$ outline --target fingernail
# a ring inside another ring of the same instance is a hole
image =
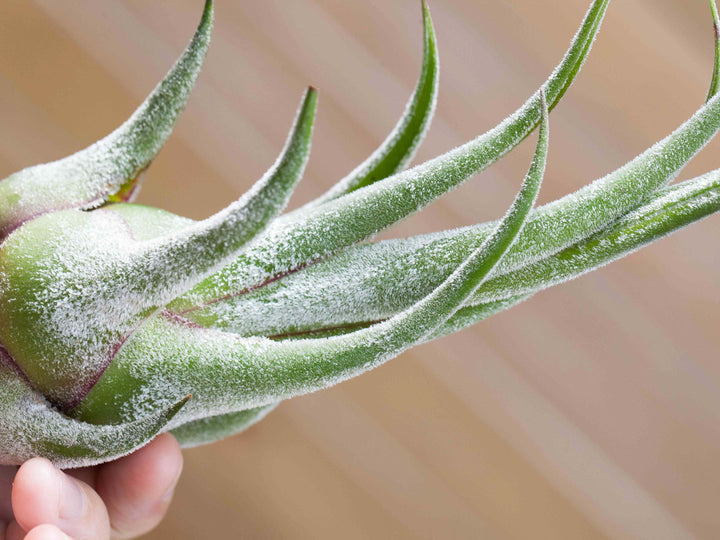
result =
[[[47,527],[43,529],[42,536],[43,540],[72,540],[70,536],[66,535],[63,531],[55,527]]]
[[[59,517],[62,519],[73,519],[82,516],[87,512],[88,500],[84,490],[76,480],[60,471],[62,477],[60,494]]]

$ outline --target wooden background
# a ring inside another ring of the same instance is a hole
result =
[[[604,270],[539,295],[527,303],[460,334],[414,350],[367,375],[325,392],[289,401],[247,433],[215,445],[186,452],[185,472],[171,514],[151,539],[484,538],[491,539],[720,538],[720,291],[718,218],[712,218]],[[382,140],[404,107],[419,69],[422,25],[418,0],[219,0],[215,40],[197,91],[176,133],[153,166],[139,201],[200,219],[241,194],[276,157],[304,87],[313,83],[322,93],[312,161],[294,204],[307,200],[350,170]],[[0,177],[34,163],[58,158],[94,141],[123,121],[166,71],[192,34],[202,0],[1,0],[0,5]],[[702,103],[711,72],[712,34],[706,0],[615,0],[587,66],[551,119],[551,156],[541,200],[549,201],[618,167],[675,128]],[[438,115],[417,159],[432,157],[493,126],[531,94],[560,59],[590,0],[433,0],[431,4],[439,40],[442,70]],[[535,137],[504,161],[392,232],[399,236],[494,219],[507,207],[528,165]],[[715,143],[682,174],[686,177],[719,166]]]

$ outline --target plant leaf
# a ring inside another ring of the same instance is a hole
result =
[[[211,443],[242,432],[261,420],[280,403],[271,404],[251,409],[193,420],[171,430],[182,448],[190,448]],[[494,314],[514,306],[525,300],[529,296],[522,296],[513,299],[490,303],[485,305],[465,307],[460,309],[443,325],[436,330],[427,340],[434,339],[453,333],[487,318]],[[327,334],[327,337],[340,334]]]
[[[277,403],[251,409],[194,420],[172,430],[173,434],[183,449],[211,443],[235,434],[242,432],[261,420],[276,407]]]
[[[478,291],[471,303],[486,303],[490,297],[496,299],[506,296],[538,291],[577,277],[627,255],[667,235],[720,210],[720,169],[665,189],[645,205],[629,213],[606,229],[545,259],[540,260],[514,272],[504,274],[486,282],[486,290]]]
[[[641,204],[670,181],[682,168],[720,129],[720,96],[716,95],[673,133],[621,168],[573,193],[535,210],[517,241],[500,265],[504,273],[515,270],[547,257],[592,235]],[[348,245],[358,231],[367,232],[369,216],[376,217],[375,209],[385,209],[387,214],[401,213],[420,192],[422,196],[428,194],[422,189],[396,183],[397,191],[394,199],[382,190],[393,177],[319,208],[316,219],[307,214],[304,222],[288,229],[272,229],[241,257],[217,275],[204,282],[194,292],[170,304],[169,309],[201,324],[231,328],[245,335],[247,327],[259,330],[264,326],[247,317],[242,329],[235,326],[233,298],[251,293],[261,299],[264,293],[260,291],[280,279],[282,288],[292,271],[266,278],[263,287],[247,287],[251,279],[267,275],[268,261],[281,261],[285,268],[302,268],[302,261],[292,261],[284,251],[287,244],[309,253],[313,249],[320,251],[320,242]],[[491,231],[494,223],[477,226],[474,232],[481,242]],[[344,305],[339,314],[329,309],[327,316],[341,315],[334,325],[343,323],[347,310]],[[311,266],[323,267],[321,263],[316,263],[300,272],[317,279]],[[416,186],[434,177],[428,174],[417,179]],[[353,197],[360,200],[357,205],[348,207],[345,203]],[[365,295],[372,295],[371,288],[355,289]],[[386,314],[370,314],[370,320],[382,319]],[[270,334],[284,333],[286,329],[275,328]],[[233,281],[227,269],[235,273],[237,281]],[[228,309],[213,305],[218,303],[229,305]],[[437,174],[441,181],[449,175]],[[325,230],[334,230],[332,236],[326,234]],[[314,288],[321,288],[319,281],[313,284]],[[344,256],[336,254],[340,261]],[[331,257],[327,265],[333,265]],[[309,309],[303,313],[310,315]]]
[[[714,37],[715,41],[714,54],[714,67],[709,90],[707,95],[706,102],[710,100],[717,93],[720,88],[720,18],[715,0],[709,0],[710,7],[713,21]]]
[[[187,402],[189,398],[182,399],[133,422],[102,426],[89,424],[67,417],[50,406],[40,394],[30,388],[21,375],[12,365],[4,351],[0,350],[0,438],[2,465],[19,465],[32,457],[45,457],[61,468],[88,466],[118,458],[131,452],[146,444],[165,427]]]
[[[37,390],[65,411],[71,410],[100,376],[129,335],[160,307],[232,258],[284,207],[302,173],[308,157],[317,95],[311,88],[304,97],[287,143],[274,166],[247,194],[216,215],[151,240],[137,241],[116,211],[104,209],[88,212],[69,210],[49,213],[27,223],[0,246],[0,302],[5,307],[0,313],[0,340]]]
[[[350,334],[324,339],[274,342],[266,339],[240,338],[178,322],[172,315],[150,319],[123,347],[100,379],[73,413],[78,419],[101,424],[134,418],[151,403],[156,407],[168,394],[190,387],[195,398],[179,422],[266,405],[291,396],[328,386],[378,365],[417,343],[448,321],[484,280],[513,243],[522,228],[536,198],[545,168],[548,143],[548,111],[546,102],[541,92],[542,119],[536,152],[529,171],[513,204],[491,234],[439,287],[418,303],[388,320]]]
[[[143,247],[124,264],[123,271],[143,293],[149,305],[162,306],[228,262],[266,227],[285,207],[304,172],[310,153],[312,135],[317,102],[317,91],[310,86],[303,97],[285,146],[274,164],[254,186],[238,200],[213,216],[202,221],[190,224],[178,232],[154,238],[145,242]]]
[[[381,145],[362,163],[327,192],[302,208],[302,210],[313,207],[351,192],[389,176],[404,168],[413,156],[429,127],[436,107],[439,76],[439,63],[435,33],[427,3],[423,0],[424,47],[422,67],[418,82],[402,116],[392,131]]]
[[[213,0],[207,0],[197,32],[183,54],[163,80],[128,120],[111,134],[87,148],[61,160],[31,167],[15,173],[0,183],[0,240],[24,222],[47,212],[61,209],[98,207],[118,192],[128,198],[134,190],[134,184],[149,165],[166,141],[185,106],[201,69],[209,45],[213,22]]]
[[[497,160],[521,142],[537,126],[541,113],[539,89],[521,108],[496,127],[472,141],[444,155],[305,212],[276,220],[253,246],[234,262],[171,304],[170,309],[176,312],[183,312],[227,296],[240,293],[283,276],[363,239],[410,215]],[[591,6],[578,33],[562,61],[545,84],[548,105],[551,109],[570,84],[588,53],[607,7],[608,0],[596,0]]]
[[[495,314],[515,306],[529,298],[533,294],[527,294],[489,303],[473,305],[467,305],[461,308],[446,322],[426,337],[424,341],[428,341],[442,337],[461,330],[466,327],[486,319]],[[348,334],[362,328],[367,328],[384,320],[366,321],[341,326],[311,329],[267,336],[274,340],[313,339],[337,336]],[[288,328],[292,327],[292,323],[286,323]]]
[[[255,291],[210,305],[203,309],[186,314],[187,318],[201,325],[244,335],[281,335],[312,332],[315,336],[323,329],[354,325],[386,319],[416,302],[435,288],[487,237],[487,224],[444,232],[355,246],[339,255]],[[560,251],[518,268],[509,267],[504,259],[466,305],[484,304],[538,291],[579,276],[625,256],[662,237],[720,210],[720,171],[715,171],[659,191],[643,205],[592,236]],[[349,293],[341,295],[336,294],[340,286]]]

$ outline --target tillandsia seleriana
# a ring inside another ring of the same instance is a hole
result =
[[[144,445],[158,433],[171,430],[185,447],[205,443],[239,432],[262,417],[279,401],[330,386],[374,367],[413,346],[459,330],[521,302],[536,292],[613,261],[720,208],[720,170],[668,187],[680,170],[720,129],[717,67],[707,102],[676,131],[621,168],[569,195],[533,210],[544,171],[549,139],[548,117],[579,72],[603,20],[609,0],[594,0],[561,62],[539,90],[501,124],[469,142],[425,163],[406,169],[432,118],[438,89],[438,53],[430,13],[424,3],[424,60],[415,91],[394,130],[372,155],[325,194],[297,210],[280,216],[308,161],[317,94],[312,87],[305,92],[285,146],[269,171],[242,197],[212,217],[199,222],[133,203],[142,175],[169,136],[199,74],[210,40],[214,8],[207,0],[196,35],[171,71],[127,122],[104,139],[67,158],[17,172],[0,183],[0,463],[17,464],[33,456],[45,456],[61,467],[84,466],[114,459]],[[414,213],[507,154],[539,127],[535,157],[511,207],[499,221],[405,239],[367,242],[373,235]]]

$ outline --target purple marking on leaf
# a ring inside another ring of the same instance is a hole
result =
[[[71,414],[72,410],[78,407],[102,377],[124,345],[153,315],[150,315],[144,319],[131,331],[113,347],[107,359],[102,364],[100,368],[88,383],[80,388],[77,393],[68,403],[59,405],[67,414]],[[159,315],[169,320],[186,325],[186,326],[201,329],[206,328],[167,310],[161,310]]]
[[[256,291],[270,284],[302,270],[310,266],[319,262],[324,259],[323,258],[308,262],[272,277],[257,285],[252,286],[235,293],[228,294],[224,296],[205,302],[197,306],[192,307],[179,312],[180,313],[169,312],[177,315],[181,315],[199,310],[210,305]]]
[[[14,370],[17,374],[20,377],[32,388],[34,389],[33,384],[14,359],[3,345],[0,345],[0,363],[2,363]]]
[[[327,332],[342,331],[353,331],[363,329],[386,321],[388,319],[377,319],[379,320],[370,321],[327,327],[312,329],[308,330],[271,335],[267,336],[270,339],[278,341],[289,338],[306,337],[312,338],[314,334],[323,334]]]
[[[29,216],[17,222],[11,223],[0,228],[0,245],[13,233],[26,223],[50,213],[58,212],[62,211],[75,209],[80,210],[91,210],[100,207],[105,200],[106,199],[95,199],[92,201],[77,205],[71,205],[63,207],[54,207]]]
[[[57,405],[69,415],[77,407],[78,407],[88,394],[95,386],[102,377],[123,346],[130,338],[137,331],[151,318],[152,315],[142,320],[136,327],[114,345],[109,355],[91,379],[85,385],[80,387],[75,395],[66,403]]]
[[[206,329],[205,327],[195,322],[185,318],[180,314],[175,313],[168,310],[163,310],[159,315],[172,322],[184,325],[191,328],[202,329]]]

